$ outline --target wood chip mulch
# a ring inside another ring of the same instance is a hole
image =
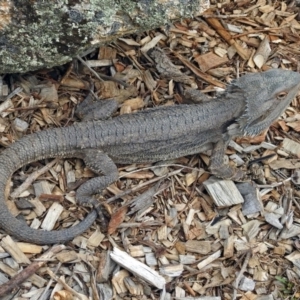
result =
[[[300,299],[300,135],[299,97],[267,131],[256,137],[241,137],[230,143],[226,153],[231,163],[247,170],[253,182],[238,183],[214,178],[207,171],[210,157],[207,153],[157,164],[119,165],[119,180],[107,188],[99,198],[110,218],[108,232],[104,232],[97,222],[85,233],[64,245],[42,246],[20,242],[0,231],[0,295],[10,291],[3,299],[182,299],[203,299],[207,300],[230,299],[253,300]],[[70,125],[77,120],[74,114],[76,106],[85,98],[94,83],[95,93],[100,99],[116,98],[120,104],[117,114],[131,113],[149,107],[184,103],[183,90],[196,87],[210,97],[223,90],[231,80],[244,74],[258,72],[272,68],[280,68],[300,71],[300,16],[296,1],[243,1],[212,2],[211,7],[201,18],[189,19],[145,33],[120,38],[113,44],[101,47],[65,66],[28,74],[4,76],[0,96],[0,143],[3,148],[28,134],[54,127]],[[18,198],[7,203],[13,215],[22,215],[30,227],[55,230],[71,226],[86,215],[88,209],[76,205],[75,198],[76,188],[95,175],[78,159],[36,161],[17,171],[11,181],[11,198]],[[146,53],[152,48],[160,48],[174,69],[171,77]]]

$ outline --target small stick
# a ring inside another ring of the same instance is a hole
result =
[[[238,286],[243,274],[245,271],[251,255],[251,251],[249,251],[246,256],[244,262],[240,271],[233,285],[234,289],[233,293],[232,300],[235,300],[237,295],[236,296],[237,292]]]
[[[11,197],[14,198],[18,197],[19,195],[31,185],[34,180],[35,180],[41,175],[48,171],[54,164],[58,162],[59,159],[57,158],[55,159],[42,168],[33,173],[17,188],[11,193]]]
[[[143,183],[131,189],[125,191],[110,198],[106,201],[106,203],[110,203],[133,192],[137,191],[142,188],[148,185],[156,182],[163,179],[177,174],[181,172],[182,170],[183,169],[179,169],[169,173],[163,176],[159,177],[153,179]]]
[[[46,298],[45,298],[47,295],[48,291],[50,288],[54,280],[51,278],[48,282],[48,283],[42,294],[39,299],[40,300],[46,300]],[[60,268],[62,264],[63,263],[59,262],[55,269],[55,273],[57,273]]]
[[[206,22],[213,27],[224,40],[230,45],[234,46],[237,52],[241,57],[242,59],[247,60],[248,60],[249,56],[246,50],[241,47],[243,46],[240,45],[234,40],[235,36],[234,37],[224,28],[219,20],[215,18],[206,18]]]
[[[26,107],[10,108],[4,110],[3,112],[8,112],[23,111],[36,110],[42,108],[55,108],[54,106],[50,104],[51,105],[47,104],[39,104],[41,105]]]
[[[47,272],[50,276],[53,279],[63,286],[65,289],[66,290],[72,294],[76,297],[82,300],[88,300],[88,298],[84,295],[77,292],[64,282],[62,279],[55,275],[55,273],[49,268],[47,268]]]
[[[109,76],[102,74],[100,75],[95,71],[79,56],[75,57],[85,66],[97,77],[100,81],[109,80],[116,82],[125,87],[128,87],[129,85],[123,81],[121,80],[119,80],[111,76]]]
[[[202,17],[207,18],[214,18],[221,19],[236,18],[247,17],[247,14],[238,14],[222,15],[207,14],[203,14]]]
[[[23,88],[19,87],[17,88],[13,91],[7,96],[6,97],[5,101],[12,98],[14,96],[19,93],[23,91]]]
[[[214,76],[209,75],[197,68],[190,62],[181,55],[179,53],[173,52],[176,57],[186,66],[197,76],[203,80],[211,84],[219,87],[224,89],[225,88],[225,84],[218,80],[213,77]]]
[[[271,52],[271,49],[268,37],[266,36],[262,41],[259,46],[256,52],[253,57],[253,60],[255,64],[258,68],[261,68],[266,62]]]
[[[287,27],[287,25],[285,25],[283,26],[274,28],[270,28],[262,29],[253,30],[243,33],[234,35],[234,38],[238,38],[251,34],[256,34],[261,32],[265,32],[274,31],[280,30]]]
[[[40,257],[38,261],[35,261],[19,273],[13,277],[7,282],[1,285],[0,288],[0,296],[2,296],[8,293],[16,287],[26,280],[31,276],[49,260],[52,256],[66,248],[64,245],[55,245],[51,248]]]

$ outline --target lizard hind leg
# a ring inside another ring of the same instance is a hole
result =
[[[96,173],[102,175],[91,179],[86,182],[79,187],[76,193],[76,199],[78,204],[89,206],[93,206],[97,210],[100,223],[105,226],[106,222],[102,212],[100,208],[100,204],[93,196],[101,192],[105,188],[112,183],[118,179],[118,171],[116,166],[114,162],[104,153],[99,150],[95,149],[85,149],[81,150],[84,162],[85,162],[86,166]]]

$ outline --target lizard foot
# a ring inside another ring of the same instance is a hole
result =
[[[118,107],[118,103],[117,101],[113,99],[109,100],[99,100],[97,96],[93,93],[94,88],[94,84],[91,84],[90,92],[84,100],[84,101],[79,104],[76,109],[75,114],[81,119],[85,121],[94,120],[104,120],[110,117],[116,111]],[[93,101],[94,97],[97,100]]]
[[[235,181],[244,181],[246,178],[246,176],[244,172],[243,171],[227,165],[225,165],[218,168],[210,167],[210,170],[212,174],[220,178],[227,179]]]
[[[237,169],[235,169],[235,173],[230,179],[234,181],[241,182],[243,182],[247,180],[247,177],[244,171]]]

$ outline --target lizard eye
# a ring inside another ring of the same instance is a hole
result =
[[[284,97],[288,94],[285,92],[280,92],[282,93],[278,93],[276,97],[277,97],[278,100],[282,100],[284,98],[286,98]]]

